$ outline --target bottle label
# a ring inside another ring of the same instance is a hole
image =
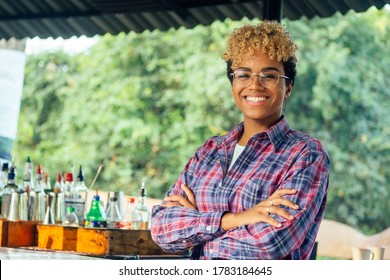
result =
[[[138,221],[133,221],[132,224],[132,229],[139,230],[148,230],[149,228],[149,224],[148,222]]]
[[[130,230],[131,228],[131,222],[127,221],[124,221],[119,223],[119,228],[121,229]]]
[[[74,211],[80,222],[84,221],[85,202],[84,200],[80,199],[75,199],[65,198],[64,203],[64,205],[65,209],[70,206],[74,208]]]
[[[107,228],[107,222],[105,221],[92,221],[86,220],[85,225],[85,227],[92,228]]]
[[[120,222],[116,221],[111,221],[107,222],[107,227],[110,229],[119,229],[120,227]]]

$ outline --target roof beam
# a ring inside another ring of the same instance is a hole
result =
[[[265,0],[264,3],[264,12],[263,19],[266,20],[276,20],[280,22],[283,16],[283,5],[284,0]]]
[[[194,19],[187,9],[184,8],[174,0],[162,0],[163,4],[169,9],[176,13],[183,21],[184,22],[191,25],[196,25],[196,23],[194,20]]]

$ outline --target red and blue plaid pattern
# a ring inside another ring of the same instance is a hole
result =
[[[198,210],[193,210],[183,207],[173,207],[167,208],[160,205],[152,207],[152,236],[155,242],[165,250],[171,252],[187,249],[198,245],[200,249],[200,259],[309,259],[324,213],[327,194],[330,163],[329,156],[319,141],[303,133],[290,129],[286,118],[282,117],[280,121],[265,132],[254,135],[248,142],[244,150],[229,171],[228,169],[237,141],[245,128],[242,123],[231,130],[227,135],[209,138],[195,153],[190,159],[175,185],[168,191],[168,195],[174,194],[185,195],[180,186],[183,182],[192,190],[196,198]],[[276,228],[264,222],[240,227],[225,231],[220,227],[220,221],[224,212],[241,212],[265,200],[276,190],[283,188],[297,189],[297,194],[285,197],[299,205],[299,210],[287,209],[296,219],[290,221],[275,215],[273,217],[282,223],[282,228]]]

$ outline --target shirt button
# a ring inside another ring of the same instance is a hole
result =
[[[206,229],[207,231],[211,231],[211,226],[207,226]]]
[[[210,254],[213,254],[213,249],[210,249]]]
[[[219,187],[222,187],[222,182],[220,182],[219,185]]]

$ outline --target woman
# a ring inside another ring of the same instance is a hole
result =
[[[243,121],[226,135],[213,137],[207,140],[190,159],[176,183],[169,191],[163,203],[153,208],[152,219],[152,238],[164,250],[172,252],[192,248],[192,259],[309,259],[324,212],[327,193],[330,161],[327,153],[318,140],[290,128],[286,118],[282,113],[283,105],[291,95],[296,73],[296,55],[297,47],[284,27],[274,21],[265,21],[257,25],[246,25],[233,31],[228,41],[226,52],[223,57],[227,64],[227,73],[232,85],[232,94],[236,105],[243,114]]]

